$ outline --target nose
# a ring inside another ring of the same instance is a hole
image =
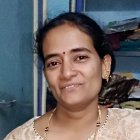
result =
[[[74,69],[74,65],[70,62],[68,61],[64,61],[66,62],[63,62],[61,69],[61,78],[65,80],[67,80],[71,79],[71,78],[76,76],[77,72],[75,68]]]

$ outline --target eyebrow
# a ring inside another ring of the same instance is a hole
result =
[[[82,52],[86,51],[87,52],[92,53],[91,50],[88,49],[84,47],[79,47],[81,48],[75,48],[70,51],[71,52]]]
[[[92,53],[92,51],[84,47],[79,47],[81,48],[75,48],[71,50],[70,49],[70,53],[82,52],[86,52],[84,51],[91,53]],[[58,53],[53,53],[51,54],[47,54],[44,59],[46,60],[44,61],[46,61],[51,58],[54,57],[59,57],[61,55]]]
[[[54,54],[47,54],[44,59],[46,60],[44,61],[46,61],[51,58],[54,57],[58,57],[60,55],[56,53],[52,53]]]

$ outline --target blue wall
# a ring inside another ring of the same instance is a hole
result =
[[[31,100],[32,96],[32,43],[32,2],[27,0],[16,0],[12,1],[6,0],[0,3],[0,92],[3,92],[8,93],[14,96],[15,96],[16,93],[16,98],[20,98],[22,95],[22,99],[25,95],[23,94],[27,93],[31,95],[27,97]]]
[[[33,90],[32,81],[32,62],[33,64],[32,57],[32,32],[33,26],[32,28],[33,22],[33,6],[32,1],[28,0],[5,0],[0,2],[0,101],[3,100],[9,101],[15,98],[17,102],[16,106],[8,108],[9,107],[3,106],[5,107],[0,107],[0,139],[8,132],[15,127],[31,117],[32,117],[32,103],[33,93],[32,88]]]
[[[55,0],[48,0],[48,11],[47,9],[48,14],[47,12],[48,18],[52,18],[56,16],[61,13],[69,11],[69,0],[57,0],[59,1]]]

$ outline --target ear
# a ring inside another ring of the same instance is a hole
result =
[[[111,69],[111,62],[112,60],[110,55],[108,54],[106,55],[105,55],[102,61],[102,77],[104,80],[105,78],[108,83],[108,81]]]

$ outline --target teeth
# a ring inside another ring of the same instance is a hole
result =
[[[68,85],[68,86],[61,88],[64,89],[69,89],[74,88],[79,86],[80,84],[77,83],[77,84]]]
[[[64,88],[66,88],[67,89],[72,88],[76,85],[71,85]]]

